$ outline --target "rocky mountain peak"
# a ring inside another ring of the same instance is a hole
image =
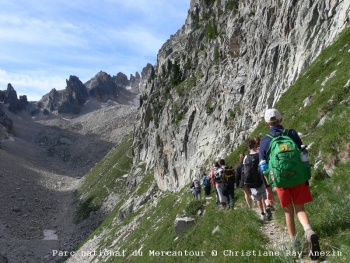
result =
[[[7,87],[7,90],[3,91],[0,91],[0,101],[8,105],[8,108],[11,112],[16,113],[25,109],[28,103],[27,98],[27,96],[25,95],[20,96],[19,99],[18,99],[16,90],[15,90],[11,84],[10,82]]]
[[[78,77],[74,76],[70,76],[69,80],[66,80],[67,85],[64,92],[63,93],[63,101],[58,107],[58,113],[67,113],[78,114],[80,111],[81,107],[86,101],[88,97],[88,93],[86,88],[84,84],[80,81]]]
[[[130,85],[130,82],[125,74],[121,72],[120,71],[117,75],[112,77],[117,86],[120,86],[125,88],[126,87]]]

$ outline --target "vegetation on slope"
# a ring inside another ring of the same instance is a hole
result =
[[[76,221],[79,222],[89,217],[89,214],[100,209],[104,201],[111,195],[124,195],[126,179],[122,177],[129,172],[132,165],[132,134],[129,134],[116,148],[112,149],[108,155],[98,163],[85,175],[82,184],[79,189],[78,196],[80,203],[80,207],[77,213]]]
[[[350,218],[349,214],[350,206],[350,182],[348,178],[350,171],[350,142],[350,126],[349,122],[350,110],[350,44],[350,26],[344,30],[335,43],[326,49],[322,53],[288,91],[286,91],[275,106],[281,111],[283,118],[283,124],[285,128],[293,128],[302,134],[303,143],[309,146],[310,159],[314,166],[311,183],[311,187],[314,201],[306,206],[314,230],[321,236],[321,246],[324,251],[338,251],[343,256],[327,257],[328,262],[348,262],[350,258]],[[257,135],[263,136],[269,131],[262,121],[250,137]],[[239,152],[244,152],[243,145],[229,156],[228,160],[233,162],[238,159]],[[280,222],[284,223],[284,214],[279,210],[278,217]],[[299,234],[302,235],[302,229],[299,223]]]
[[[350,28],[347,28],[333,45],[323,52],[289,90],[285,92],[275,107],[280,110],[284,118],[283,124],[287,128],[293,128],[302,133],[302,141],[310,147],[311,161],[314,165],[311,187],[314,201],[306,206],[313,228],[319,234],[322,251],[335,254],[322,256],[321,260],[329,262],[348,262],[350,258],[350,182],[347,177],[350,173],[349,148],[350,83]],[[271,255],[267,256],[248,256],[249,250],[263,253],[269,251],[266,245],[269,239],[261,230],[262,223],[253,210],[245,209],[242,191],[236,190],[236,205],[238,209],[231,211],[221,211],[216,208],[214,193],[205,204],[205,214],[196,217],[198,223],[184,236],[177,238],[174,231],[175,216],[191,210],[194,205],[187,187],[179,193],[164,192],[159,194],[155,200],[150,201],[135,213],[131,214],[121,223],[116,220],[123,201],[115,208],[97,230],[88,238],[101,237],[97,250],[116,251],[126,250],[124,258],[111,255],[98,259],[98,262],[265,262],[295,262],[296,258]],[[124,196],[125,201],[143,193],[152,183],[153,174],[147,174],[134,191]],[[245,150],[243,145],[225,159],[231,164],[237,164],[238,155]],[[96,187],[96,195],[91,190],[87,196],[92,196],[98,205],[106,196],[106,192],[97,192],[101,187]],[[269,130],[262,121],[251,135],[264,135]],[[280,208],[276,213],[275,220],[283,227],[285,223],[283,212]],[[173,251],[178,256],[156,256],[157,251]],[[108,185],[121,175],[111,173],[110,178],[101,185]],[[99,183],[100,178],[96,172],[91,178],[90,185]],[[299,238],[303,232],[301,226],[297,222]],[[197,251],[199,256],[190,256],[190,251]],[[232,256],[223,256],[223,252],[228,253],[234,252]],[[213,255],[214,251],[218,252],[217,256]],[[145,189],[140,191],[143,184]],[[131,254],[136,251],[135,256]]]

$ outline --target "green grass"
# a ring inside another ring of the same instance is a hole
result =
[[[80,204],[75,221],[80,222],[88,217],[93,212],[99,210],[103,203],[110,194],[114,194],[118,195],[123,194],[125,187],[125,180],[122,176],[128,173],[132,164],[132,134],[129,134],[116,148],[112,149],[108,155],[103,159],[90,171],[84,176],[83,181],[78,192],[78,199]]]
[[[262,223],[254,211],[242,208],[232,211],[220,211],[215,203],[214,194],[212,192],[212,199],[205,202],[204,207],[205,211],[204,215],[196,217],[196,225],[184,236],[177,238],[174,229],[174,222],[176,215],[182,214],[185,209],[192,214],[196,213],[198,208],[203,208],[204,200],[198,201],[193,201],[187,187],[180,193],[172,193],[166,192],[156,208],[150,211],[141,218],[143,218],[142,225],[133,232],[119,248],[121,250],[127,250],[127,256],[136,250],[142,252],[142,258],[134,256],[129,256],[126,262],[236,262],[255,262],[260,257],[246,256],[242,256],[241,253],[248,253],[247,250],[265,251],[264,246],[268,239],[259,231]],[[265,257],[261,262],[284,262],[277,257]],[[161,251],[170,251],[178,256],[154,256]],[[224,257],[223,252],[239,253],[239,256]],[[115,257],[111,257],[105,262],[123,262]],[[190,251],[196,251],[199,255],[203,254],[205,256],[189,256]],[[213,230],[218,227],[217,232]],[[216,256],[211,254],[217,252]],[[245,224],[248,220],[249,224]],[[178,255],[182,252],[182,256]]]

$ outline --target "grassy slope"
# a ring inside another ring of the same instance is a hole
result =
[[[320,236],[322,249],[326,251],[340,251],[343,257],[327,257],[328,262],[349,262],[350,258],[350,182],[348,178],[350,171],[349,155],[350,129],[349,117],[350,113],[350,87],[345,87],[350,79],[350,28],[348,27],[342,33],[335,43],[326,49],[288,91],[284,93],[279,102],[275,105],[281,112],[284,119],[283,124],[286,128],[293,128],[302,133],[303,144],[310,145],[310,153],[311,163],[315,164],[321,161],[321,165],[315,166],[311,183],[314,201],[306,206],[313,227]],[[251,136],[257,135],[264,136],[269,129],[261,122]],[[230,155],[227,159],[231,161],[238,159],[238,155],[245,148],[241,148]],[[330,178],[323,169],[323,164],[327,167],[334,167],[334,174]],[[284,219],[281,210],[277,217],[281,223]],[[309,105],[303,107],[305,98],[311,99]],[[318,125],[324,116],[326,120],[323,125]],[[334,71],[334,77],[325,82]],[[300,224],[298,230],[302,233]]]
[[[132,135],[130,134],[116,148],[112,149],[108,155],[97,164],[86,174],[78,192],[78,196],[81,203],[76,219],[78,222],[88,217],[90,213],[99,209],[110,194],[119,195],[124,195],[125,189],[125,185],[126,179],[122,177],[129,172],[132,164]]]
[[[348,152],[349,137],[350,93],[350,88],[343,88],[350,78],[350,28],[347,28],[333,45],[325,50],[289,90],[285,92],[275,107],[280,110],[284,118],[284,127],[289,128],[294,128],[303,134],[302,138],[304,143],[310,145],[311,163],[322,162],[313,172],[311,185],[314,201],[307,206],[312,226],[320,236],[322,249],[329,252],[334,251],[339,254],[335,256],[321,257],[329,262],[350,262],[350,182],[348,178],[350,167]],[[99,243],[99,249],[105,249],[113,251],[127,249],[126,255],[130,255],[135,249],[143,252],[142,258],[131,256],[127,258],[111,257],[99,260],[99,262],[260,262],[294,262],[292,258],[276,257],[271,256],[267,257],[242,256],[241,251],[247,252],[253,250],[264,252],[267,238],[260,230],[262,223],[253,211],[242,208],[232,211],[218,211],[212,198],[205,207],[205,214],[197,218],[197,224],[184,236],[177,239],[174,230],[174,218],[192,204],[188,188],[179,193],[171,193],[167,192],[158,197],[159,203],[153,208],[145,209],[152,204],[147,203],[144,207],[121,223],[117,223],[115,219],[121,205],[117,206],[90,238],[104,230],[110,231],[108,236]],[[205,251],[205,257],[159,257],[149,256],[149,250],[192,251]],[[89,196],[97,201],[91,203],[99,204],[106,196],[104,192],[98,193],[99,186],[94,188],[85,198]],[[153,174],[147,174],[136,190],[138,195],[151,184]],[[133,221],[140,223],[132,233],[119,233],[118,229]],[[239,153],[244,151],[243,145],[225,159],[231,164],[237,164]],[[263,136],[267,131],[267,127],[261,122],[251,136],[258,135]],[[334,166],[334,173],[331,178],[322,170],[323,164],[327,166]],[[221,253],[225,250],[237,251],[240,256],[224,257]],[[283,212],[279,209],[276,214],[276,219],[280,225],[284,226]],[[237,205],[244,206],[242,191],[236,191]],[[125,235],[124,242],[113,245],[114,238],[120,234]],[[96,174],[91,176],[89,185],[100,184]],[[335,71],[336,76],[327,81],[325,85],[321,85],[328,76]],[[310,104],[304,107],[303,101],[306,97],[311,97]],[[328,116],[322,126],[316,126],[324,116]],[[125,195],[124,200],[136,195],[136,192]],[[211,250],[218,250],[218,256],[211,256]],[[220,226],[218,231],[213,233],[215,226]],[[298,232],[302,233],[301,227],[298,223]],[[96,196],[102,194],[100,198]]]

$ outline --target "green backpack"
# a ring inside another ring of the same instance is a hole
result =
[[[308,181],[311,177],[311,169],[309,164],[302,162],[300,157],[301,151],[296,144],[288,135],[288,130],[284,130],[281,136],[275,136],[271,134],[266,135],[273,139],[270,144],[269,148],[267,152],[268,160],[268,169],[264,173],[267,178],[268,183],[274,186],[284,188],[299,185]]]

